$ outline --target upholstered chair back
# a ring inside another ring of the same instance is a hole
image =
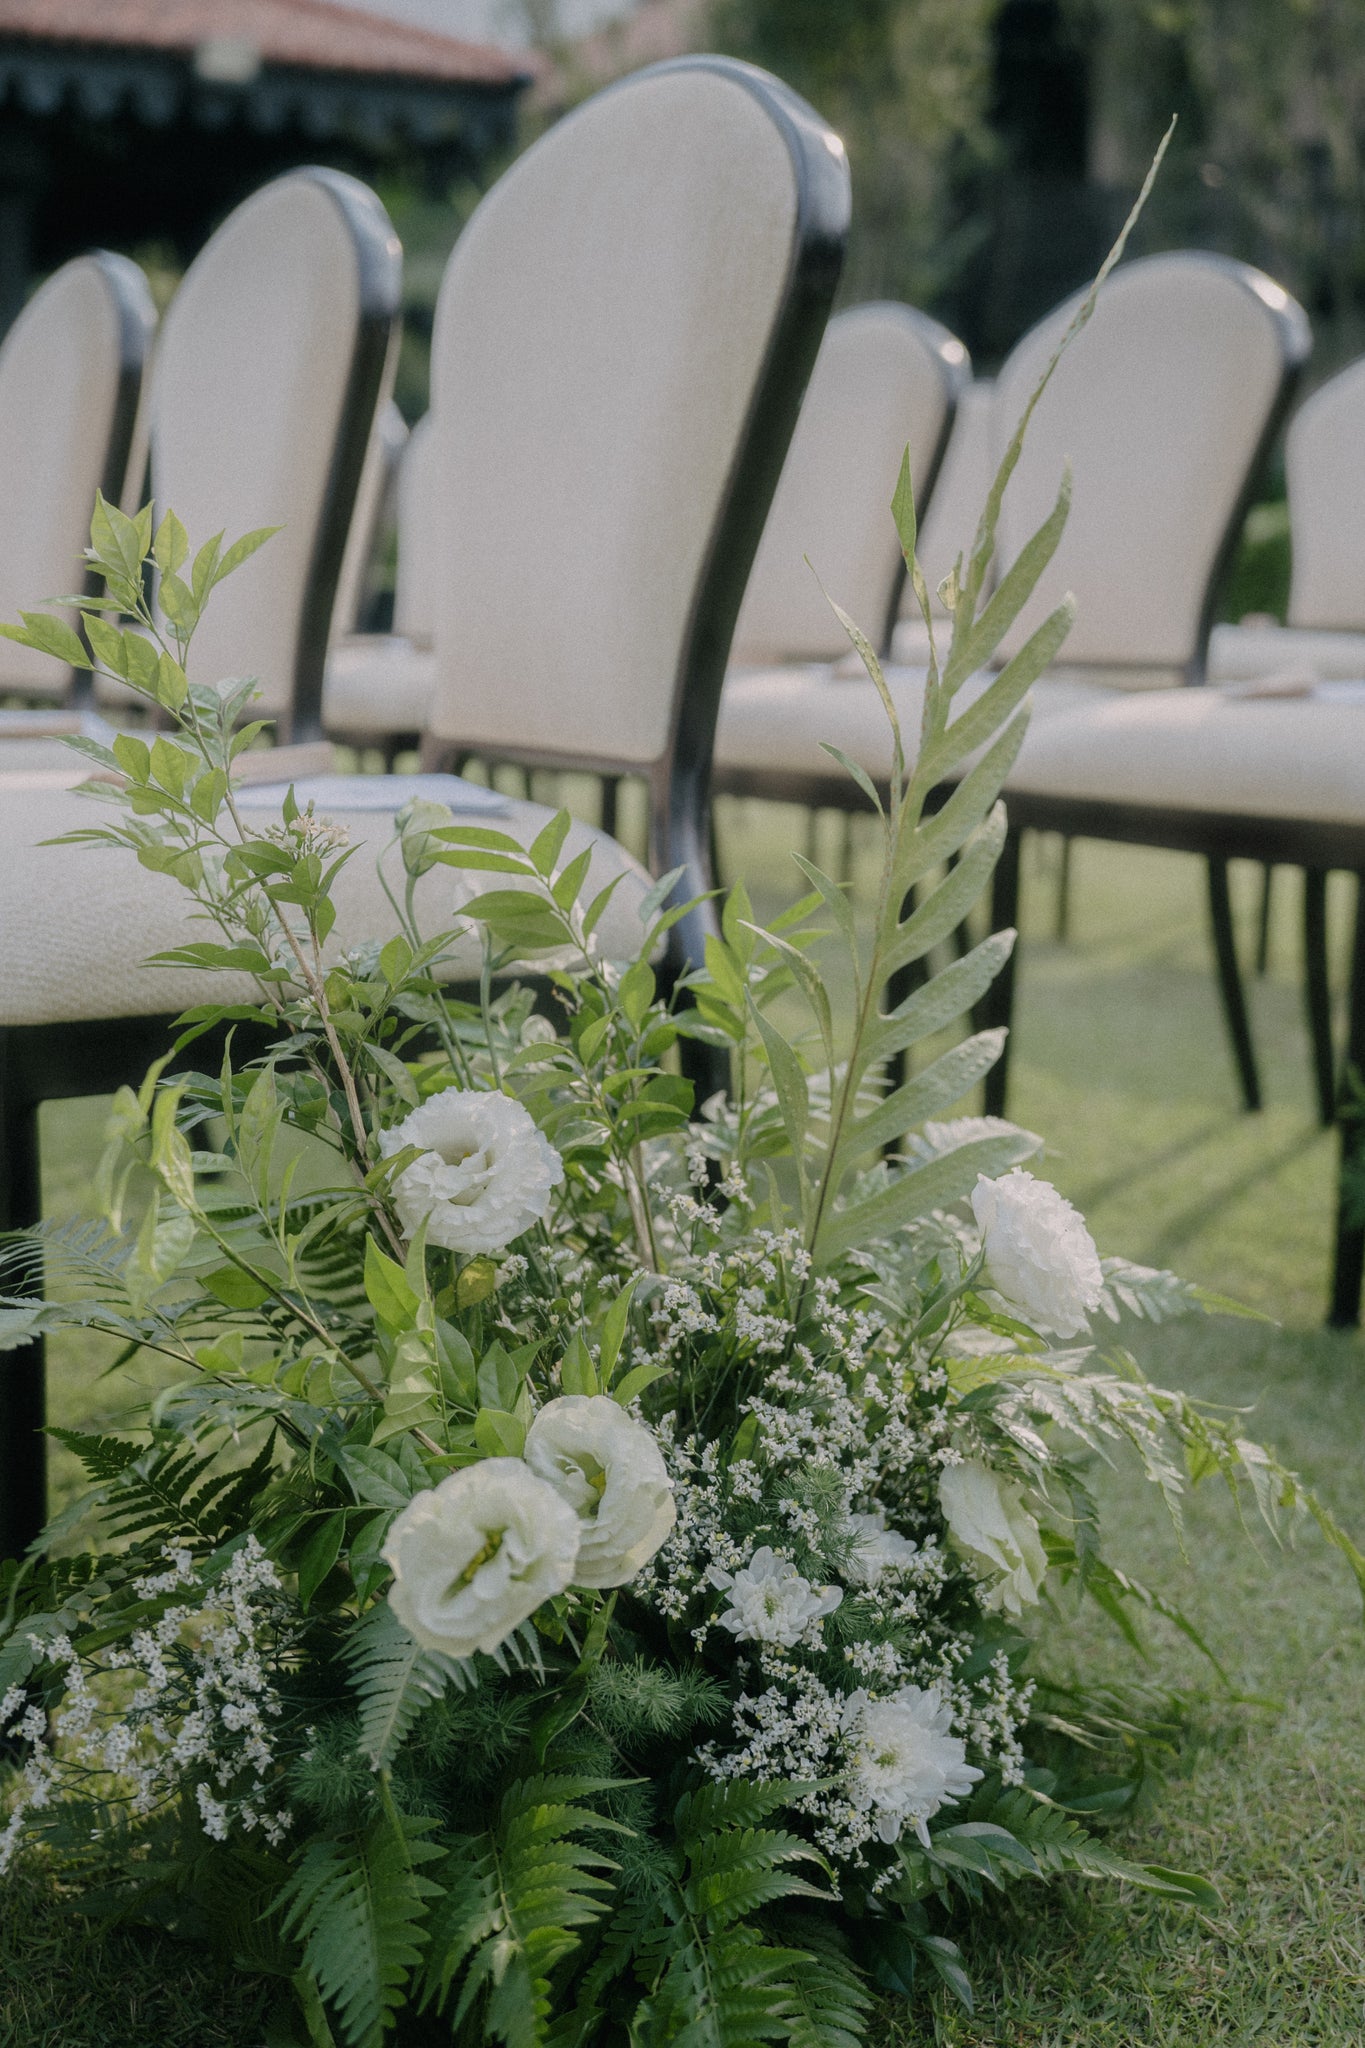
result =
[[[277,718],[282,735],[316,730],[323,667],[346,540],[383,383],[400,293],[401,251],[381,202],[360,182],[331,170],[304,169],[272,182],[237,208],[193,261],[164,321],[153,373],[150,406],[152,488],[157,508],[173,507],[195,541],[224,529],[229,539],[266,524],[283,529],[257,557],[217,591],[191,653],[191,678],[210,683],[251,674],[261,685],[260,711]]]
[[[400,465],[397,483],[397,554],[394,609],[394,631],[422,650],[430,648],[434,637],[434,592],[439,573],[435,518],[437,452],[431,415],[428,411],[412,428]]]
[[[1061,657],[1068,664],[1109,668],[1117,684],[1199,680],[1218,579],[1236,536],[1249,488],[1311,346],[1306,316],[1284,290],[1256,270],[1219,256],[1186,252],[1149,257],[1121,266],[1102,288],[1092,320],[1065,354],[1033,418],[1018,469],[1007,491],[999,531],[1001,564],[1011,561],[1052,506],[1067,458],[1073,466],[1072,512],[1056,555],[1004,646],[1011,652],[1069,589],[1077,598],[1077,620]],[[1018,344],[999,373],[992,425],[992,459],[998,462],[1037,378],[1077,308],[1078,298],[1061,305]]]
[[[97,251],[70,261],[47,280],[19,315],[0,348],[0,473],[4,491],[0,522],[0,617],[11,621],[46,598],[80,591],[83,584],[91,515],[97,488],[116,504],[122,502],[145,361],[155,329],[155,309],[143,273],[126,258]],[[0,641],[0,691],[50,699],[64,694],[71,680],[47,657],[8,641]]]
[[[1292,550],[1292,575],[1287,619],[1292,627],[1365,630],[1365,358],[1361,358],[1327,382],[1299,408],[1287,432],[1285,456]]]
[[[488,193],[456,244],[440,291],[433,340],[433,443],[437,470],[434,735],[491,754],[652,771],[681,745],[704,781],[721,682],[740,599],[825,321],[842,253],[849,202],[843,146],[805,104],[765,73],[719,58],[655,66],[617,83],[553,126]]]
[[[963,345],[938,323],[905,305],[871,302],[831,319],[819,352],[741,609],[732,653],[736,665],[835,658],[848,652],[848,640],[819,585],[881,646],[889,627],[905,570],[890,506],[906,445],[918,504],[924,504],[934,479],[959,392],[969,379],[970,361]]]

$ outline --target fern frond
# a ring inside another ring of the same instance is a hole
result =
[[[343,1654],[359,1702],[360,1744],[376,1770],[389,1766],[424,1707],[444,1694],[448,1686],[464,1691],[479,1683],[473,1659],[457,1659],[423,1648],[398,1621],[386,1601],[372,1609],[349,1635]]]
[[[423,1839],[431,1821],[399,1816],[389,1807],[361,1834],[336,1840],[316,1839],[305,1850],[300,1866],[275,1900],[286,1930],[302,1942],[304,1965],[337,2013],[347,2048],[378,2048],[406,1994],[409,1977],[422,1958],[428,1932],[425,1922],[430,1903],[443,1888],[416,1867],[442,1853]]]
[[[1040,1875],[1051,1876],[1066,1873],[1129,1883],[1182,1903],[1215,1911],[1222,1901],[1213,1885],[1196,1875],[1174,1871],[1160,1866],[1134,1863],[1117,1854],[1063,1810],[1033,1797],[1024,1787],[1005,1791],[992,1810],[990,1820],[1010,1833],[1030,1854]]]
[[[504,1797],[497,1826],[484,1836],[455,1843],[441,1871],[446,1896],[433,1915],[430,1946],[422,1987],[422,2001],[443,2011],[458,1987],[451,2023],[454,2033],[482,2001],[481,2033],[506,2042],[508,2048],[533,2048],[547,2036],[552,2010],[550,1975],[579,1945],[578,1931],[601,1917],[612,1889],[609,1860],[583,1844],[581,1837],[613,1825],[581,1803],[602,1781],[542,1777],[511,1785]]]
[[[862,2048],[872,1996],[861,1973],[851,1958],[845,1941],[836,1926],[809,1916],[782,1923],[780,1931],[796,1945],[790,1952],[784,1973],[790,2048]]]

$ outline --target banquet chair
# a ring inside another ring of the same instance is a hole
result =
[[[1071,514],[1047,569],[1001,646],[998,659],[1007,661],[1068,589],[1077,599],[1077,616],[1063,659],[1035,687],[1025,760],[1043,728],[1117,689],[1132,693],[1202,681],[1215,600],[1253,488],[1311,344],[1306,317],[1290,296],[1264,275],[1221,256],[1184,252],[1124,262],[1103,285],[1091,321],[1066,351],[1036,411],[1002,506],[996,543],[1000,564],[1011,562],[1051,508],[1067,461],[1073,478]],[[884,787],[890,775],[891,739],[878,696],[867,679],[791,675],[739,681],[727,695],[717,743],[718,777],[758,760],[797,802],[861,803],[850,780],[834,773],[818,742],[834,740]],[[1018,344],[999,373],[990,411],[991,468],[998,463],[1029,395],[1082,300],[1079,294],[1053,311]],[[1232,928],[1226,860],[1209,860],[1209,902],[1223,1005],[1247,1107],[1259,1102],[1259,1088]],[[919,667],[887,672],[905,732],[918,730],[924,677]],[[986,1082],[991,1113],[1000,1113],[1008,1073],[1008,1047]],[[997,891],[1017,888],[1017,835],[998,871]],[[1011,963],[991,1001],[1007,1007]]]
[[[965,347],[936,322],[907,306],[875,304],[854,309],[832,321],[816,366],[738,623],[717,732],[714,787],[728,794],[805,801],[787,787],[780,764],[763,742],[735,750],[729,742],[735,700],[745,704],[788,687],[830,688],[834,667],[850,650],[828,599],[832,596],[882,648],[892,635],[905,568],[888,508],[907,445],[918,507],[930,498],[960,393],[969,382],[970,364]]]
[[[163,321],[151,374],[147,413],[152,498],[157,508],[173,507],[190,534],[241,533],[270,524],[282,529],[248,569],[223,586],[193,647],[191,681],[253,675],[261,691],[252,713],[272,719],[281,741],[320,738],[322,682],[343,561],[368,449],[391,374],[401,287],[401,250],[385,210],[369,188],[343,173],[310,166],[272,181],[237,207],[191,263]],[[98,700],[122,710],[135,700],[119,683],[106,681],[95,689]]]
[[[123,504],[145,367],[157,320],[144,274],[125,257],[98,251],[71,260],[47,279],[17,318],[0,348],[0,474],[4,479],[3,510],[0,514],[0,616],[8,618],[46,598],[77,591],[83,585],[91,509],[97,488],[112,504]],[[0,695],[47,702],[81,702],[89,686],[86,671],[73,671],[18,643],[0,639]]]
[[[850,207],[843,145],[807,106],[767,74],[724,59],[687,59],[639,72],[587,102],[548,131],[486,195],[458,242],[442,286],[434,343],[441,578],[436,589],[434,728],[555,762],[642,772],[655,798],[650,850],[656,874],[681,868],[685,894],[705,891],[707,774],[714,718],[735,618],[838,279]],[[90,817],[82,799],[13,776],[0,790],[0,939],[18,971],[0,987],[0,1179],[11,1228],[40,1214],[36,1114],[41,1101],[129,1083],[166,1044],[170,1016],[193,1001],[249,999],[248,978],[131,965],[201,934],[175,884],[104,848],[37,846]],[[0,1385],[0,1553],[31,1539],[42,1516],[42,1346],[11,1351]],[[385,934],[392,916],[365,851],[386,841],[411,778],[365,777],[326,804],[362,852],[341,871],[335,946]],[[600,942],[618,958],[638,949],[650,878],[616,842],[579,823],[564,850],[590,849],[589,894],[621,875]],[[547,809],[449,785],[456,811],[478,825],[497,804],[500,826],[525,842],[551,818]],[[429,928],[455,919],[467,880],[441,867],[423,878],[417,909]],[[711,917],[704,901],[673,927],[666,972],[700,960]],[[451,962],[456,986],[478,980],[481,950],[471,939]]]
[[[1295,413],[1285,437],[1285,459],[1292,565],[1286,625],[1240,623],[1215,626],[1210,642],[1209,676],[1219,684],[1304,695],[1318,685],[1344,682],[1365,690],[1365,509],[1360,480],[1365,470],[1365,359],[1361,359],[1321,386]],[[1329,1124],[1335,1115],[1336,1083],[1326,951],[1326,876],[1321,870],[1305,869],[1303,891],[1305,996],[1321,1118]],[[1273,867],[1264,863],[1257,945],[1257,967],[1263,973],[1268,955]]]
[[[1296,411],[1285,436],[1285,465],[1291,548],[1291,574],[1286,625],[1221,624],[1213,629],[1209,651],[1209,679],[1221,683],[1282,679],[1283,683],[1365,679],[1365,495],[1360,484],[1365,471],[1365,358],[1360,359],[1322,385]]]

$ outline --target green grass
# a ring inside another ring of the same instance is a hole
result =
[[[973,2020],[936,2001],[877,2023],[887,2048],[921,2048],[930,2041],[1032,2048],[1191,2048],[1222,2042],[1301,2048],[1365,2042],[1365,1662],[1358,1602],[1345,1571],[1311,1534],[1284,1556],[1242,1530],[1225,1496],[1195,1496],[1184,1561],[1155,1502],[1124,1473],[1103,1484],[1122,1559],[1185,1607],[1255,1706],[1222,1697],[1195,1653],[1170,1632],[1154,1633],[1145,1665],[1090,1618],[1060,1618],[1054,1664],[1113,1682],[1143,1680],[1189,1697],[1189,1729],[1164,1791],[1123,1834],[1127,1854],[1213,1874],[1225,1903],[1208,1919],[1095,1885],[1017,1892],[988,1920],[958,1928],[978,1990]],[[1166,1265],[1262,1310],[1275,1324],[1212,1322],[1125,1333],[1154,1377],[1249,1411],[1248,1432],[1272,1442],[1361,1539],[1365,1531],[1365,1342],[1321,1329],[1332,1227],[1334,1143],[1316,1127],[1297,979],[1297,883],[1282,875],[1270,974],[1252,992],[1269,1107],[1253,1118],[1240,1113],[1208,968],[1200,868],[1190,860],[1085,844],[1078,848],[1071,943],[1050,943],[1056,848],[1039,842],[1027,862],[1012,1114],[1050,1140],[1045,1170],[1084,1211],[1102,1249]],[[250,1997],[237,2006],[187,1957],[134,1935],[89,1946],[80,1932],[63,1935],[49,1899],[21,1894],[0,1950],[0,2048],[139,2048],[150,2039],[255,2048],[261,2036]],[[727,805],[722,838],[729,872],[746,874],[763,915],[794,893],[784,847],[806,843],[797,813]],[[44,1135],[52,1207],[77,1199],[99,1134],[100,1106],[75,1103],[48,1112]],[[113,1418],[127,1393],[69,1344],[53,1360],[55,1419]],[[871,838],[865,825],[854,834],[854,879],[870,886]],[[822,857],[837,859],[835,819],[820,825]],[[199,1998],[209,2019],[187,2032],[180,2016]],[[1255,877],[1238,876],[1248,926]]]

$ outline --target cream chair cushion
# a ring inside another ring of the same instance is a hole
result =
[[[283,529],[256,558],[217,590],[191,652],[191,677],[209,684],[251,673],[262,685],[261,710],[279,714],[290,706],[300,614],[333,458],[360,310],[357,246],[334,196],[324,184],[301,173],[274,181],[235,210],[192,263],[167,314],[156,355],[150,400],[153,493],[159,509],[173,508],[196,543],[223,529],[229,538],[268,524]]]
[[[847,640],[820,585],[880,644],[904,566],[890,506],[907,443],[914,480],[931,475],[967,351],[944,330],[906,306],[874,302],[835,316],[826,329],[753,567],[734,636],[732,658],[739,666],[837,657],[847,648]]]
[[[1237,698],[1212,689],[1181,689],[1135,695],[1097,697],[1063,717],[1034,722],[1008,787],[1050,797],[1171,809],[1365,825],[1365,705],[1303,698]]]
[[[248,976],[142,966],[148,955],[215,935],[211,926],[189,914],[190,898],[171,878],[142,869],[130,852],[88,845],[51,847],[39,843],[51,836],[101,822],[103,806],[70,790],[71,779],[86,772],[78,765],[0,773],[0,930],[7,967],[0,981],[0,1025],[36,1025],[173,1012],[205,1001],[252,1001],[254,989]],[[339,916],[328,954],[362,941],[387,939],[394,931],[393,910],[379,886],[372,856],[391,836],[391,817],[371,811],[331,812],[363,849],[344,869],[337,888]],[[565,859],[587,845],[595,849],[586,888],[590,895],[617,874],[625,875],[599,928],[604,952],[625,957],[637,950],[643,933],[638,910],[652,881],[614,841],[576,822],[565,844]],[[481,889],[516,884],[516,878],[473,875],[442,867],[421,878],[415,895],[419,925],[433,935],[453,922],[459,902]],[[553,814],[543,806],[508,800],[503,815],[475,811],[459,821],[492,827],[527,843]],[[449,971],[452,978],[478,975],[481,954],[477,939],[462,948]]]
[[[918,529],[917,552],[926,576],[936,617],[935,639],[946,645],[936,620],[948,620],[936,591],[959,557],[967,558],[994,474],[991,458],[991,416],[994,386],[989,380],[974,380],[960,393],[947,446]],[[893,635],[892,656],[898,664],[912,666],[928,663],[928,635],[907,578],[900,597],[900,616]]]
[[[1182,671],[1199,658],[1201,624],[1210,578],[1283,385],[1287,358],[1307,353],[1307,326],[1300,309],[1270,279],[1225,259],[1183,252],[1146,258],[1121,266],[1102,289],[1093,318],[1066,353],[1031,422],[1021,461],[1006,494],[1000,525],[1000,561],[1010,562],[1052,508],[1067,459],[1074,470],[1073,508],[1056,554],[1003,646],[1008,656],[1069,590],[1077,597],[1078,615],[1065,652],[1077,664],[1131,664],[1159,672]],[[998,462],[1029,395],[1079,303],[1074,299],[1057,308],[1016,347],[1000,372],[992,415],[992,461]]]
[[[1215,627],[1210,638],[1208,665],[1209,682],[1226,683],[1281,678],[1287,683],[1299,680],[1365,680],[1365,631],[1319,630],[1264,624],[1226,624]],[[1365,559],[1360,570],[1365,578]]]
[[[520,745],[644,766],[665,752],[695,605],[735,457],[786,288],[799,205],[792,156],[771,114],[737,78],[696,65],[645,72],[588,101],[548,131],[489,192],[457,242],[440,293],[433,344],[434,452],[441,480],[435,523],[441,568],[433,617],[439,669],[431,725],[437,735],[491,751]]]
[[[325,730],[341,737],[376,740],[426,731],[435,677],[435,657],[431,649],[396,635],[359,635],[334,647],[329,657],[325,681],[323,713]]]
[[[84,552],[97,487],[111,485],[105,473],[119,389],[122,351],[120,309],[102,264],[120,259],[83,257],[66,264],[44,283],[16,320],[0,349],[0,466],[7,516],[0,534],[0,619],[16,622],[20,609],[35,609],[47,598],[79,591],[85,575]],[[50,658],[6,640],[0,642],[0,689],[53,700],[66,695],[69,673]],[[155,315],[144,284],[143,322],[149,338]],[[112,487],[121,496],[123,478]]]
[[[737,781],[758,773],[837,780],[843,773],[820,744],[832,741],[884,786],[892,769],[892,737],[881,699],[866,677],[835,677],[828,668],[792,667],[736,674],[727,683],[721,706],[715,753],[716,772],[721,779],[732,773]],[[923,668],[891,665],[884,672],[901,724],[904,745],[911,756],[920,727],[925,677]],[[1080,677],[1046,677],[1033,687],[1031,725],[1071,711],[1093,700],[1096,688]],[[965,709],[994,678],[988,673],[969,679],[957,701]]]

